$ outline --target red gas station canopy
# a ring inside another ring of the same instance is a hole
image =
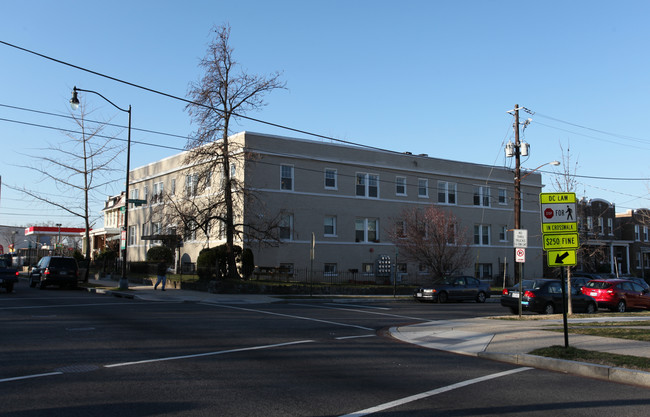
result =
[[[85,228],[71,228],[61,227],[61,228],[54,226],[55,227],[37,226],[33,226],[25,229],[25,236],[32,235],[46,235],[51,236],[60,234],[64,236],[77,236],[80,234],[85,232]]]

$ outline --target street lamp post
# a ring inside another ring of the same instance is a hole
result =
[[[119,284],[120,290],[128,289],[127,268],[128,229],[129,228],[128,217],[128,206],[129,184],[130,160],[131,134],[131,105],[129,105],[128,109],[123,109],[116,105],[111,101],[96,91],[80,89],[75,86],[73,89],[73,95],[70,101],[71,106],[74,111],[79,107],[78,91],[96,94],[102,98],[120,111],[128,113],[128,128],[127,151],[125,196],[124,223],[125,240],[122,254],[122,272]]]
[[[61,223],[57,223],[56,225],[58,228],[58,232],[57,245],[56,249],[60,249],[58,251],[56,250],[55,249],[55,253],[58,252],[61,254],[60,248],[61,246],[61,228],[62,224]]]

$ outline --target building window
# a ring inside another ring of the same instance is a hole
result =
[[[185,181],[185,193],[187,197],[192,197],[197,195],[197,188],[198,178],[197,174],[191,174],[186,176]]]
[[[284,214],[280,220],[279,229],[279,236],[281,240],[292,240],[293,232],[292,234],[293,228],[293,214]]]
[[[420,263],[418,265],[418,274],[423,275],[425,275],[429,273],[429,269],[427,265]]]
[[[375,242],[379,240],[378,229],[378,219],[370,219],[367,218],[363,219],[357,219],[355,222],[355,242]]]
[[[607,231],[609,235],[613,235],[613,220],[612,218],[608,218],[607,221],[607,226],[608,230]]]
[[[639,269],[642,267],[641,258],[642,253],[638,252],[636,254],[636,268]]]
[[[474,189],[474,205],[477,206],[490,207],[490,188],[485,186],[476,186]]]
[[[587,233],[593,233],[593,220],[592,216],[587,216]]]
[[[294,167],[290,165],[281,165],[281,190],[288,190],[292,191],[294,186]]]
[[[442,204],[456,204],[456,194],[457,186],[455,183],[451,183],[444,181],[438,181],[438,202]]]
[[[647,243],[648,239],[648,227],[646,226],[643,227],[643,231],[644,241],[646,241]]]
[[[327,236],[336,236],[337,232],[336,225],[336,216],[326,216],[324,219],[324,235]]]
[[[507,198],[507,190],[502,188],[501,187],[498,191],[498,204],[502,205],[506,205],[508,203]]]
[[[186,224],[184,232],[184,240],[187,241],[195,241],[196,239],[196,230],[198,226],[196,222],[197,221],[191,220]]]
[[[148,193],[148,186],[146,185],[145,184],[144,189],[143,198],[145,202],[144,205],[145,205],[149,204]]]
[[[640,227],[639,225],[635,225],[634,228],[634,240],[636,241],[640,241]]]
[[[507,237],[507,233],[508,229],[507,226],[501,226],[499,230],[499,240],[502,242],[506,242],[508,241]]]
[[[153,187],[152,204],[158,203],[162,203],[163,199],[163,182],[158,182],[153,184]]]
[[[395,181],[396,187],[396,192],[395,190],[396,195],[405,196],[407,195],[406,188],[406,178],[404,177],[396,177]]]
[[[490,245],[490,225],[474,225],[474,244],[483,246]]]
[[[171,189],[170,191],[171,195],[175,195],[176,187],[176,178],[172,178],[171,181]]]
[[[356,195],[359,196],[374,198],[378,198],[378,190],[379,176],[374,174],[358,173],[356,175]]]
[[[599,232],[602,237],[604,234],[604,219],[601,217],[598,218]]]
[[[132,225],[130,227],[129,225],[128,241],[128,245],[131,246],[135,245],[137,232],[137,226],[133,225]]]
[[[486,263],[479,263],[475,264],[475,277],[480,279],[481,278],[487,279],[488,278],[492,278],[492,264]]]
[[[326,167],[324,175],[325,187],[327,189],[337,189],[337,170],[335,169],[327,169]]]
[[[327,276],[338,276],[337,264],[335,263],[325,263],[324,266],[324,275]]]
[[[418,179],[418,196],[424,198],[428,198],[428,179]]]
[[[139,189],[135,188],[137,189],[134,189],[130,190],[131,197],[130,198],[131,200],[135,200],[139,199]],[[133,209],[135,207],[133,203],[129,203],[129,209]]]

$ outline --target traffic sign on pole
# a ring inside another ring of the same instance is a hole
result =
[[[525,263],[525,249],[523,248],[516,248],[515,253],[515,262],[520,263]]]
[[[526,229],[514,229],[513,232],[514,237],[513,242],[513,246],[516,248],[527,248],[527,238],[528,234]]]
[[[577,259],[576,250],[548,250],[547,253],[547,263],[549,267],[554,267],[571,266],[577,264]]]
[[[571,233],[567,234],[543,234],[543,242],[544,250],[569,249],[569,248],[574,249],[579,247],[579,239],[577,233]]]

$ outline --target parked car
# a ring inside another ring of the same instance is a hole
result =
[[[49,285],[67,286],[72,288],[76,288],[79,277],[79,269],[76,261],[73,257],[53,256],[44,256],[38,263],[29,273],[29,284],[31,288],[38,286],[42,289]]]
[[[490,285],[470,276],[453,276],[451,277],[446,277],[442,279],[430,286],[422,287],[415,291],[414,298],[419,301],[428,301],[444,303],[451,300],[455,300],[459,301],[466,300],[474,300],[480,303],[485,302],[490,296]]]
[[[644,288],[645,289],[649,289],[650,291],[650,285],[644,280],[646,279],[635,277],[627,277],[623,279],[632,281],[638,284]]]
[[[613,279],[607,280],[604,279],[600,280],[593,280],[589,282],[583,287],[582,292],[596,299],[600,307],[607,308],[613,311],[624,312],[629,309],[637,308],[650,309],[650,291],[635,282],[625,279]]]
[[[0,258],[0,286],[6,289],[7,293],[11,293],[13,290],[14,284],[18,282],[19,278],[19,271],[15,268],[11,267],[10,259]]]
[[[547,314],[563,313],[563,307],[562,284],[561,280],[547,279],[535,279],[533,280],[524,280],[522,284],[524,292],[521,297],[522,311],[528,311]],[[582,294],[577,283],[572,282],[571,291],[571,301],[572,311],[591,314],[596,312],[598,308],[597,302],[592,297]],[[513,314],[518,314],[519,310],[519,285],[502,290],[501,305],[510,309]]]

